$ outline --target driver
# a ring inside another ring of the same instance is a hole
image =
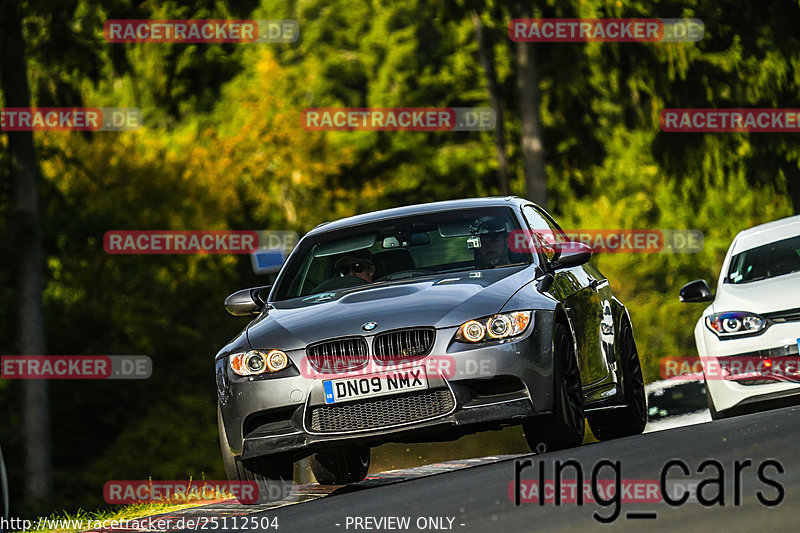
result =
[[[359,278],[367,283],[372,283],[375,270],[374,260],[371,253],[365,249],[346,253],[335,262],[335,271],[342,276],[352,276]]]
[[[508,243],[508,231],[504,221],[495,217],[486,216],[476,220],[471,228],[471,232],[476,235],[480,236],[481,246],[476,249],[476,268],[484,268],[505,265],[510,263]]]
[[[365,249],[345,253],[337,259],[334,265],[335,272],[334,277],[323,282],[314,289],[314,292],[320,292],[336,290],[372,283],[375,271],[374,261],[371,253]]]

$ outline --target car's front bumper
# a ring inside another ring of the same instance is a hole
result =
[[[452,403],[422,419],[355,430],[321,430],[312,423],[313,410],[326,407],[322,382],[332,375],[319,376],[307,363],[304,350],[287,352],[294,365],[278,374],[257,378],[244,378],[231,373],[227,358],[217,359],[217,387],[225,430],[232,453],[245,459],[265,455],[281,454],[297,459],[324,447],[347,443],[377,445],[388,442],[408,442],[452,439],[464,434],[509,424],[516,424],[529,417],[550,412],[552,408],[552,312],[536,311],[528,329],[521,337],[478,345],[469,345],[451,342],[457,328],[438,329],[431,355],[416,364],[434,362],[428,368],[429,392],[441,391],[440,397],[449,396]],[[361,402],[352,402],[353,406],[374,408],[372,401],[406,396],[409,400],[416,393],[406,393],[393,396],[381,396]]]
[[[761,335],[736,339],[721,340],[708,330],[701,319],[696,328],[696,337],[702,335],[702,346],[698,346],[703,363],[707,389],[717,411],[754,409],[757,404],[787,399],[800,394],[800,377],[798,355],[798,340],[800,336],[800,322],[789,322],[772,325]],[[773,367],[759,366],[759,361],[772,360]],[[734,360],[741,362],[738,367],[731,365]],[[739,367],[740,373],[727,371]],[[763,372],[752,373],[753,368]],[[726,370],[720,371],[721,366]]]
[[[307,455],[327,446],[354,443],[362,445],[377,445],[389,442],[412,442],[433,441],[439,439],[450,440],[459,436],[503,423],[514,424],[536,414],[528,398],[518,398],[467,409],[459,409],[447,415],[440,416],[424,421],[384,428],[346,433],[314,434],[294,427],[285,432],[276,431],[266,428],[252,432],[244,438],[241,458],[246,459],[261,456],[278,454],[299,457]]]

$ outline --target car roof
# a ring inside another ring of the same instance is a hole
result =
[[[522,198],[513,196],[505,196],[501,197],[495,197],[473,198],[433,202],[393,208],[361,214],[321,224],[310,231],[307,235],[313,235],[325,232],[334,231],[353,226],[371,223],[385,219],[396,218],[443,211],[486,207],[515,206],[531,203]]]
[[[731,252],[734,254],[759,246],[791,237],[796,236],[800,236],[800,215],[796,215],[763,224],[741,231],[734,240]]]

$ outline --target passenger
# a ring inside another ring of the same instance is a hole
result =
[[[479,236],[481,241],[481,246],[476,249],[476,268],[484,268],[506,265],[510,263],[508,240],[508,231],[504,222],[497,218],[487,216],[477,220],[472,227],[475,234]]]

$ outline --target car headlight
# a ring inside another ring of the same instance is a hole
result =
[[[531,311],[519,311],[515,312],[498,314],[483,318],[468,321],[460,326],[455,336],[455,340],[462,342],[475,343],[512,337],[523,333],[526,329],[530,321]]]
[[[247,352],[234,354],[230,358],[230,366],[234,373],[241,376],[246,376],[262,374],[266,372],[277,372],[285,368],[289,365],[289,360],[287,355],[281,350],[271,350],[267,352],[256,350],[252,350]]]
[[[720,338],[730,338],[756,334],[764,330],[767,326],[767,320],[760,316],[749,312],[725,312],[723,313],[718,313],[707,316],[705,320],[706,326]]]

